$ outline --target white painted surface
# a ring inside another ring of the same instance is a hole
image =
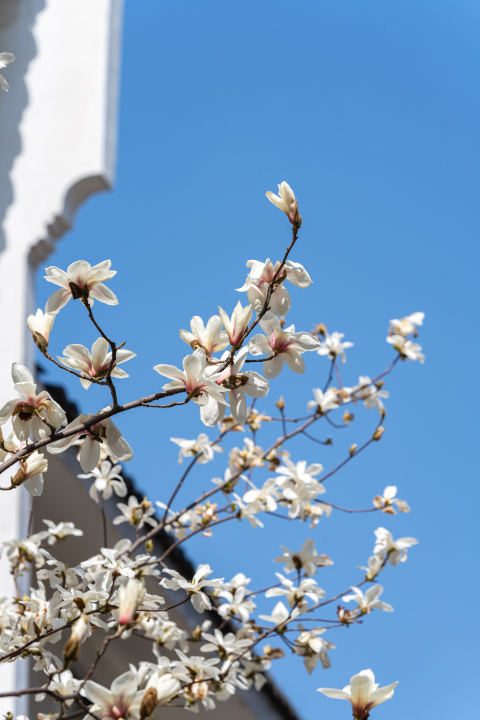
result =
[[[91,194],[112,187],[115,166],[117,94],[119,75],[122,0],[0,0],[0,51],[14,52],[17,60],[5,70],[11,90],[0,95],[0,318],[2,333],[0,348],[0,407],[12,396],[11,363],[18,360],[33,369],[33,344],[25,324],[26,318],[35,308],[33,270],[53,250],[55,241],[71,227],[76,209]],[[23,490],[2,494],[2,522],[0,526],[0,541],[18,536],[25,530],[29,496]],[[0,686],[2,690],[22,686],[26,681],[24,663],[0,665]],[[3,558],[0,564],[0,596],[11,593],[14,588],[7,564]],[[25,712],[25,704],[0,699],[0,716],[11,710],[16,714]],[[9,478],[1,478],[1,483],[5,485]]]

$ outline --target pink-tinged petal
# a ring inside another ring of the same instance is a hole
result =
[[[83,378],[79,380],[83,388],[88,390],[91,384],[91,382],[90,381]]]
[[[90,289],[89,293],[89,297],[93,298],[105,304],[110,305],[117,305],[119,301],[115,295],[107,286],[102,283],[97,283],[94,287]]]
[[[297,349],[303,351],[311,351],[319,349],[320,344],[319,340],[309,333],[305,332],[299,332],[295,334],[295,338],[291,344]]]
[[[246,399],[242,388],[240,389],[232,390],[229,397],[230,407],[232,415],[237,422],[242,425],[245,423],[247,415]]]
[[[179,380],[174,380],[162,386],[162,389],[166,391],[174,390],[179,389],[186,389],[185,381]]]
[[[287,279],[294,285],[300,288],[304,289],[308,287],[313,283],[308,273],[302,265],[289,260],[287,260],[285,264],[287,272]]]
[[[180,337],[183,341],[189,345],[196,340],[195,336],[190,332],[182,329],[179,332]]]
[[[305,370],[305,363],[303,359],[297,351],[289,347],[282,355],[284,356],[288,367],[294,372],[298,374],[303,374]]]
[[[209,397],[207,405],[200,408],[200,416],[203,423],[208,427],[216,426],[224,417],[227,405],[218,403],[213,397]]]
[[[82,469],[86,473],[91,472],[98,464],[100,457],[100,443],[94,440],[89,436],[87,436],[81,448],[79,461]]]
[[[47,281],[60,286],[63,288],[67,289],[69,280],[66,272],[55,266],[52,266],[45,269],[47,275],[43,278]]]
[[[137,356],[134,352],[121,347],[121,349],[117,349],[116,358],[116,365],[118,365],[127,361]]]
[[[262,367],[265,378],[269,379],[273,379],[277,377],[281,372],[283,368],[285,360],[285,354],[281,353],[274,358],[263,363]]]
[[[91,353],[92,359],[92,365],[96,372],[100,372],[104,367],[106,363],[106,358],[110,348],[109,344],[103,337],[99,337],[93,344]]]
[[[111,455],[117,460],[122,462],[126,462],[130,461],[133,457],[134,453],[127,441],[122,437],[120,437],[115,444],[108,443],[109,450]]]
[[[61,289],[56,291],[51,295],[47,301],[45,308],[45,314],[52,314],[56,315],[68,302],[72,296],[70,288],[66,289]]]
[[[206,393],[212,397],[221,404],[226,404],[225,394],[225,390],[212,382],[208,380],[202,380],[199,385],[202,391]]]
[[[233,366],[231,366],[231,375],[237,375],[242,369],[246,359],[249,352],[248,346],[241,348],[237,354],[235,358]]]
[[[68,266],[67,271],[68,279],[79,285],[79,287],[83,287],[85,282],[85,278],[91,269],[91,265],[86,261],[82,260],[79,260],[74,262]]]
[[[248,345],[249,352],[254,356],[266,354],[271,354],[272,350],[268,336],[258,334],[251,339]]]
[[[269,391],[269,384],[267,380],[257,373],[249,370],[245,375],[249,378],[247,382],[242,388],[243,392],[250,397],[259,398],[265,397]]]
[[[91,702],[104,708],[115,705],[116,697],[112,692],[100,685],[90,680],[85,683],[83,689],[83,693]]]
[[[280,321],[274,312],[268,311],[259,322],[260,326],[265,334],[270,337],[275,331],[281,331]]]
[[[187,392],[192,392],[197,387],[199,379],[201,378],[206,365],[206,356],[204,350],[198,349],[191,355],[186,356],[183,360],[183,367],[185,372]]]
[[[186,382],[186,374],[174,366],[163,364],[159,364],[153,368],[157,373],[167,378],[176,379]]]

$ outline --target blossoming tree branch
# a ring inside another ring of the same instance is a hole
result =
[[[28,318],[27,325],[40,352],[60,370],[73,374],[87,391],[92,382],[105,388],[105,407],[67,422],[65,411],[46,391],[38,392],[31,370],[16,362],[12,368],[12,397],[0,410],[0,479],[2,491],[18,492],[22,484],[32,497],[32,511],[48,480],[49,456],[77,446],[81,477],[91,481],[90,495],[103,514],[104,546],[78,564],[64,564],[55,558],[56,543],[84,534],[67,519],[59,524],[45,519],[45,530],[4,543],[18,591],[1,604],[0,663],[33,659],[37,685],[12,692],[0,692],[2,697],[26,694],[55,701],[57,719],[80,717],[145,720],[161,705],[181,706],[188,710],[208,709],[251,687],[261,690],[271,663],[293,652],[311,674],[317,665],[330,667],[331,630],[344,626],[357,626],[373,612],[392,612],[392,606],[383,600],[379,575],[407,560],[408,549],[418,541],[408,537],[394,539],[389,530],[380,525],[361,579],[353,578],[350,587],[327,591],[318,584],[317,573],[334,561],[316,550],[314,539],[306,539],[301,548],[285,548],[273,559],[280,569],[261,590],[250,586],[248,566],[232,569],[230,579],[214,577],[207,561],[199,565],[193,577],[182,577],[172,564],[172,551],[199,534],[210,537],[218,525],[236,520],[262,531],[262,516],[278,515],[292,522],[307,523],[312,528],[333,512],[379,512],[387,515],[411,510],[390,485],[365,509],[343,508],[325,499],[326,481],[383,437],[385,417],[385,378],[404,361],[424,361],[416,336],[425,316],[420,311],[390,322],[387,340],[393,351],[391,364],[375,377],[360,375],[357,386],[344,387],[340,370],[352,343],[320,324],[311,332],[296,329],[285,321],[291,307],[290,285],[306,291],[312,278],[295,257],[302,222],[296,197],[286,181],[280,184],[278,196],[267,192],[267,198],[286,214],[293,234],[280,260],[248,261],[249,274],[240,290],[245,300],[204,321],[196,315],[179,335],[189,348],[180,368],[163,362],[152,369],[167,381],[160,392],[119,405],[115,384],[128,376],[123,366],[136,354],[115,341],[95,318],[94,301],[114,306],[119,302],[107,283],[115,276],[109,259],[93,267],[82,259],[67,268],[48,267],[45,279],[57,287],[44,308]],[[131,460],[134,452],[121,432],[122,413],[142,406],[145,413],[192,403],[198,405],[201,423],[218,431],[215,437],[201,431],[196,439],[170,438],[179,448],[179,464],[188,463],[171,497],[140,501],[127,491],[122,464]],[[376,416],[373,427],[361,446],[353,445],[339,465],[326,472],[320,462],[309,465],[296,455],[295,438],[306,437],[320,443],[311,433],[317,425],[341,428],[353,420],[352,407],[362,405]],[[286,417],[284,400],[277,401],[278,417],[267,416],[259,406],[272,387],[305,372],[310,353],[317,353],[325,364],[325,384],[314,389],[304,417]],[[50,355],[50,342],[56,316],[76,303],[83,305],[99,336],[90,349],[80,344],[69,344],[59,356]],[[325,696],[349,700],[354,719],[365,720],[372,709],[392,696],[396,682],[379,689],[371,670],[363,670],[342,690],[320,689]],[[196,467],[213,461],[230,433],[243,431],[243,446],[230,449],[223,478],[213,477],[211,488],[181,505],[177,494]],[[116,678],[109,689],[95,682],[97,669],[119,641],[128,642],[133,635],[145,637],[145,660]],[[109,546],[103,502],[114,496],[121,498],[114,524],[129,523],[136,529],[136,538]],[[170,608],[189,601],[199,616],[199,627],[191,634],[171,620]],[[79,677],[76,662],[94,628],[98,651],[86,675]],[[160,558],[153,555],[153,538],[161,532],[169,533],[173,541]],[[268,448],[259,444],[264,424],[277,423],[279,436]],[[18,575],[30,571],[33,585],[28,594],[19,592]],[[260,595],[272,600],[270,615],[256,614]],[[176,593],[179,601],[169,607],[165,599],[165,590]]]

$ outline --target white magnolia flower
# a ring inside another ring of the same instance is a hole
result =
[[[89,492],[90,496],[95,502],[99,503],[99,494],[105,500],[109,499],[113,493],[120,497],[125,497],[127,493],[127,487],[123,479],[120,474],[122,469],[121,465],[113,465],[109,460],[104,460],[100,462],[100,466],[95,467],[90,473],[78,475],[79,479],[88,479],[94,477],[95,481],[91,486]]]
[[[309,598],[316,604],[319,598],[325,597],[325,591],[317,586],[316,582],[311,578],[306,578],[302,579],[298,586],[291,580],[278,573],[275,573],[281,582],[282,587],[278,587],[272,588],[265,593],[265,597],[272,597],[285,596],[289,606],[292,608],[297,607],[302,614],[308,611],[308,604],[305,598]]]
[[[250,480],[249,484],[253,487],[245,493],[242,501],[248,505],[256,505],[257,507],[255,511],[275,512],[277,508],[277,500],[279,495],[276,486],[276,482],[273,478],[264,483],[261,489],[256,488]]]
[[[12,364],[12,377],[14,384],[14,389],[23,396],[23,399],[16,399],[8,401],[0,410],[0,426],[4,425],[11,416],[13,428],[18,440],[25,441],[29,439],[30,433],[34,435],[35,439],[39,440],[50,435],[51,431],[47,423],[58,430],[62,425],[66,425],[66,415],[62,408],[53,400],[48,392],[43,391],[36,395],[36,385],[29,370],[20,363],[16,362]]]
[[[417,336],[417,326],[422,326],[425,315],[423,312],[416,312],[403,318],[390,320],[391,327],[390,330],[391,334],[406,336],[413,333]]]
[[[221,446],[212,444],[206,433],[200,433],[196,440],[189,440],[178,438],[171,438],[169,439],[180,447],[178,463],[182,465],[184,457],[198,457],[197,463],[204,464],[214,459],[214,452],[222,453],[223,449]]]
[[[135,573],[133,569],[136,561],[126,562],[122,557],[125,552],[130,548],[131,541],[124,539],[117,543],[113,550],[106,548],[101,548],[101,554],[82,562],[81,568],[103,567],[112,573],[123,575],[124,577],[131,578],[135,577]]]
[[[2,52],[0,55],[0,69],[4,68],[15,60],[15,56],[11,53],[7,52]],[[0,86],[3,91],[8,91],[9,86],[3,75],[0,74]]]
[[[402,360],[408,359],[414,361],[418,360],[423,365],[426,356],[421,352],[422,348],[418,343],[415,343],[401,335],[392,335],[387,337],[387,342],[392,345],[399,353]]]
[[[144,498],[142,502],[139,503],[136,497],[132,495],[128,500],[128,504],[118,503],[117,506],[122,514],[114,518],[113,524],[116,525],[126,522],[128,522],[136,528],[140,529],[144,526],[145,522],[154,527],[158,524],[155,518],[154,519],[155,510],[152,504]]]
[[[229,344],[227,333],[223,329],[222,321],[219,316],[215,315],[208,320],[206,328],[201,317],[195,316],[192,319],[190,324],[191,328],[191,332],[180,330],[180,336],[182,340],[188,344],[195,350],[199,348],[203,349],[209,359],[213,353],[224,350]]]
[[[319,355],[323,356],[328,355],[332,360],[336,359],[338,355],[341,355],[342,360],[342,364],[345,364],[346,358],[345,350],[354,346],[354,344],[347,341],[343,342],[344,333],[334,332],[330,335],[327,331],[324,339],[321,343],[320,347],[317,351]]]
[[[251,642],[248,638],[238,638],[234,633],[230,632],[225,635],[219,630],[215,629],[213,635],[208,633],[202,633],[202,638],[208,643],[200,647],[200,652],[216,652],[222,661],[231,655],[240,654],[250,646]]]
[[[393,698],[394,690],[398,683],[398,681],[382,688],[376,683],[374,675],[371,670],[364,670],[350,678],[350,684],[343,688],[343,690],[324,688],[317,689],[318,691],[331,698],[348,700],[352,705],[352,709],[354,720],[366,720],[369,716],[370,710],[389,699]]]
[[[146,686],[145,691],[151,690],[151,688],[155,690],[155,706],[159,706],[170,701],[178,694],[181,689],[181,685],[180,680],[172,675],[172,673],[166,672],[162,673],[154,672],[150,678]]]
[[[286,181],[284,181],[278,185],[279,196],[276,195],[270,191],[266,191],[266,195],[269,200],[286,214],[292,224],[293,224],[298,213],[298,203],[292,190]]]
[[[207,361],[205,351],[199,348],[191,355],[185,357],[183,361],[184,372],[173,366],[161,364],[154,367],[154,370],[161,375],[172,379],[172,381],[163,386],[163,390],[168,390],[184,388],[196,404],[201,407],[207,405],[210,397],[214,398],[219,404],[225,404],[224,389],[220,390],[219,386],[210,380],[203,377]]]
[[[313,539],[307,539],[304,542],[300,551],[293,553],[282,545],[280,547],[284,550],[284,554],[274,559],[274,562],[285,563],[284,570],[287,574],[296,571],[303,570],[307,576],[313,576],[316,572],[316,568],[325,566],[332,565],[333,561],[324,554],[318,555],[314,548],[315,542]]]
[[[48,539],[48,544],[53,545],[69,536],[74,536],[78,537],[83,536],[83,530],[76,528],[73,522],[61,522],[57,524],[50,520],[44,518],[43,522],[47,525],[48,530],[40,532],[43,539]]]
[[[59,361],[65,365],[85,375],[80,381],[85,390],[89,388],[91,384],[89,377],[99,380],[106,378],[112,359],[112,353],[108,342],[104,338],[100,337],[92,345],[91,352],[84,346],[80,344],[68,345],[63,352],[68,357],[61,357],[57,356]],[[111,377],[118,378],[124,378],[129,376],[124,370],[117,367],[118,365],[136,357],[135,353],[123,348],[119,348],[116,353],[116,359],[115,364],[111,373]]]
[[[304,289],[311,285],[312,281],[308,273],[301,264],[290,261],[286,261],[275,283],[275,287],[269,302],[270,309],[276,315],[287,315],[291,307],[291,298],[284,285],[284,281],[287,280],[297,287]],[[250,259],[247,264],[251,269],[244,285],[236,290],[242,292],[246,291],[249,302],[258,313],[264,305],[267,295],[269,285],[273,280],[280,266],[279,260],[274,265],[268,258],[265,263]]]
[[[172,579],[162,579],[162,585],[175,591],[182,588],[187,594],[191,596],[191,601],[193,606],[197,612],[203,613],[205,609],[210,610],[212,606],[209,597],[202,591],[202,587],[223,588],[223,579],[213,579],[211,580],[205,579],[213,572],[208,564],[202,564],[197,567],[196,572],[192,580],[188,581],[180,575],[177,571],[164,568],[164,572],[172,576]]]
[[[367,376],[359,376],[359,380],[358,385],[350,389],[350,393],[349,393],[354,401],[358,399],[362,400],[364,405],[368,409],[376,408],[380,412],[384,411],[384,407],[381,398],[389,398],[389,392],[383,390],[376,385],[372,383],[371,379]]]
[[[373,498],[373,503],[376,508],[381,509],[383,513],[395,515],[397,510],[392,506],[396,505],[399,512],[410,512],[410,507],[406,501],[396,498],[397,488],[396,486],[387,486],[384,491],[383,496],[378,495]]]
[[[17,487],[23,485],[30,494],[34,497],[42,495],[43,491],[44,483],[43,473],[48,469],[48,460],[40,452],[36,451],[28,456],[21,464],[19,469],[12,479],[12,485]],[[21,443],[17,448],[19,450],[25,444]],[[1,451],[2,456],[5,451]]]
[[[60,673],[56,673],[52,678],[49,684],[49,689],[57,693],[62,696],[72,695],[77,691],[81,681],[74,678],[71,671],[68,669]],[[65,707],[71,707],[75,699],[71,698],[64,701]],[[76,623],[73,628],[75,628],[80,623]],[[39,700],[38,694],[35,699]],[[48,716],[44,716],[46,720],[47,720]]]
[[[88,473],[94,470],[100,459],[100,444],[104,443],[107,447],[110,455],[116,460],[126,462],[130,461],[133,456],[133,452],[127,441],[123,438],[120,430],[113,422],[110,417],[91,426],[86,430],[82,430],[72,435],[52,443],[47,448],[48,452],[55,454],[63,452],[74,443],[79,436],[86,435],[85,439],[81,447],[79,461],[83,471]],[[96,414],[81,414],[67,426],[66,431],[86,422]],[[102,412],[112,409],[108,407],[101,411]]]
[[[307,467],[306,461],[300,461],[295,464],[289,459],[286,456],[283,460],[285,467],[281,466],[276,469],[276,473],[281,475],[293,482],[301,481],[308,485],[312,482],[312,479],[323,471],[323,467],[321,464],[317,463],[312,464]]]
[[[370,613],[372,609],[377,609],[389,612],[393,612],[393,607],[390,605],[378,599],[383,592],[383,587],[377,584],[377,585],[370,586],[364,594],[358,587],[352,587],[351,589],[353,594],[346,595],[341,599],[345,602],[349,602],[356,601],[361,615]]]
[[[110,690],[90,680],[86,682],[83,689],[83,693],[93,704],[89,709],[93,714],[105,720],[108,718],[112,720],[135,718],[139,717],[140,704],[143,697],[144,691],[138,689],[139,679],[136,672],[128,671],[116,678],[111,685]]]
[[[55,316],[54,314],[44,314],[41,309],[37,309],[36,315],[29,315],[27,319],[27,325],[32,334],[35,343],[40,350],[44,352],[48,346],[49,342],[50,333],[54,324]]]
[[[373,581],[377,576],[384,566],[384,560],[381,556],[373,555],[368,558],[368,566],[360,566],[358,568],[366,571],[365,579],[369,581]]]
[[[324,392],[318,388],[313,388],[314,399],[307,402],[307,407],[310,411],[314,409],[320,414],[324,414],[329,411],[339,407],[337,391],[331,388]]]
[[[281,489],[280,504],[283,506],[287,505],[289,508],[289,518],[292,519],[298,517],[304,522],[306,515],[310,515],[311,504],[319,495],[326,492],[324,486],[313,478],[309,480],[308,484],[302,480],[293,481],[285,477],[276,480]]]
[[[256,372],[250,371],[241,372],[250,348],[245,347],[240,350],[235,358],[233,365],[229,365],[220,373],[215,373],[214,368],[206,369],[210,381],[215,382],[224,392],[228,392],[228,400],[233,418],[241,425],[245,423],[247,415],[246,395],[255,398],[264,398],[268,393],[270,383]],[[210,397],[207,405],[200,410],[202,420],[206,426],[214,426],[223,419],[226,408],[225,404],[219,404],[214,397]],[[228,353],[221,359],[226,360]]]
[[[323,668],[326,669],[332,667],[326,650],[337,648],[334,644],[326,640],[321,636],[326,632],[326,628],[315,628],[309,631],[303,630],[294,642],[293,650],[296,654],[304,658],[304,665],[310,675],[320,660]]]
[[[388,562],[393,566],[397,565],[400,562],[405,562],[407,559],[407,549],[412,546],[418,544],[418,540],[410,537],[399,538],[395,542],[391,533],[383,527],[379,527],[375,532],[376,539],[376,543],[374,547],[374,554],[380,557],[387,555]]]
[[[46,276],[44,276],[47,281],[60,286],[61,289],[54,292],[47,301],[45,312],[56,314],[67,304],[70,298],[79,299],[86,305],[93,306],[94,299],[109,305],[118,305],[118,300],[114,294],[102,281],[110,280],[117,272],[110,270],[111,261],[107,260],[92,267],[89,263],[84,260],[80,260],[70,264],[66,272],[57,267],[53,266],[46,268]]]
[[[235,347],[240,341],[251,319],[253,310],[252,305],[247,305],[243,309],[240,300],[236,306],[230,319],[223,309],[219,306],[219,314],[229,339],[230,344]]]
[[[218,608],[219,615],[224,618],[233,617],[239,617],[244,623],[248,622],[250,615],[256,607],[256,605],[253,600],[246,595],[247,592],[245,586],[239,586],[232,592],[228,590],[223,590],[217,595],[227,601]]]
[[[138,608],[144,599],[146,594],[145,588],[139,580],[131,578],[128,581],[126,585],[121,585],[119,589],[119,617],[118,622],[122,625],[127,625],[133,622],[135,616]]]
[[[290,617],[295,618],[298,614],[298,608],[295,612],[295,608],[291,613],[280,600],[275,606],[270,616],[260,615],[259,618],[268,622],[270,622],[277,626],[284,624],[286,620]]]
[[[282,370],[285,362],[294,373],[304,374],[305,364],[301,356],[304,352],[316,350],[319,345],[318,339],[306,332],[295,332],[295,326],[291,326],[284,331],[281,327],[278,317],[269,311],[264,316],[259,324],[266,335],[257,335],[251,339],[248,346],[252,355],[268,354],[269,356],[273,354],[274,358],[263,363],[263,372],[266,378],[271,379],[276,378]]]

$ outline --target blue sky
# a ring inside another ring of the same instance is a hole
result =
[[[383,524],[397,536],[411,535],[419,539],[406,564],[386,571],[381,580],[394,614],[374,613],[359,627],[332,631],[332,669],[307,675],[298,657],[276,662],[274,675],[303,718],[349,718],[349,706],[317,695],[316,687],[342,687],[356,671],[371,667],[381,685],[400,680],[394,699],[374,711],[374,717],[395,720],[408,717],[469,717],[476,711],[473,686],[478,674],[477,616],[469,607],[478,593],[478,462],[475,456],[478,421],[475,401],[478,342],[476,304],[479,214],[479,9],[473,1],[443,2],[439,0],[252,2],[126,0],[117,181],[114,191],[91,199],[79,212],[75,227],[50,260],[62,268],[80,257],[94,264],[108,257],[119,274],[109,283],[121,302],[117,308],[96,305],[98,317],[109,333],[139,355],[127,365],[131,378],[117,383],[121,402],[158,390],[162,380],[151,370],[159,362],[179,365],[188,349],[177,335],[195,313],[205,318],[246,298],[233,290],[244,283],[247,259],[280,258],[289,239],[288,221],[264,197],[286,179],[297,193],[304,222],[293,259],[305,265],[315,283],[306,291],[292,289],[291,321],[305,331],[321,320],[354,343],[343,371],[345,385],[355,384],[359,374],[377,375],[390,363],[393,350],[384,342],[389,319],[422,309],[427,317],[419,338],[427,357],[425,365],[401,363],[389,380],[385,438],[328,483],[326,499],[343,506],[363,508],[388,484],[395,484],[414,512],[407,516],[334,514],[314,529],[272,518],[263,531],[235,525],[193,543],[188,551],[195,560],[211,562],[216,577],[247,569],[256,588],[267,585],[280,567],[270,562],[281,543],[293,548],[310,536],[336,563],[322,572],[318,582],[331,595],[362,579],[359,569],[373,549],[374,529]],[[181,472],[170,436],[193,438],[203,429],[194,405],[169,411],[135,410],[118,422],[137,454],[128,468],[152,499],[164,499]],[[358,408],[355,422],[326,448],[302,440],[290,447],[293,458],[322,463],[328,471],[343,457],[351,444],[367,438],[376,421],[375,413]],[[328,373],[328,361],[311,352],[303,378],[285,372],[273,385],[265,409],[284,393],[289,414],[299,414]],[[70,303],[56,321],[51,348],[57,355],[71,341],[90,345],[96,339],[78,303]],[[86,412],[108,403],[96,387],[86,392],[73,379],[56,371],[48,376],[63,383]],[[223,475],[225,454],[193,476],[184,495],[210,488],[210,478]],[[41,308],[52,289],[39,275],[38,295]],[[274,432],[269,426],[258,439],[266,447]],[[332,433],[319,427],[316,436],[323,439]]]

